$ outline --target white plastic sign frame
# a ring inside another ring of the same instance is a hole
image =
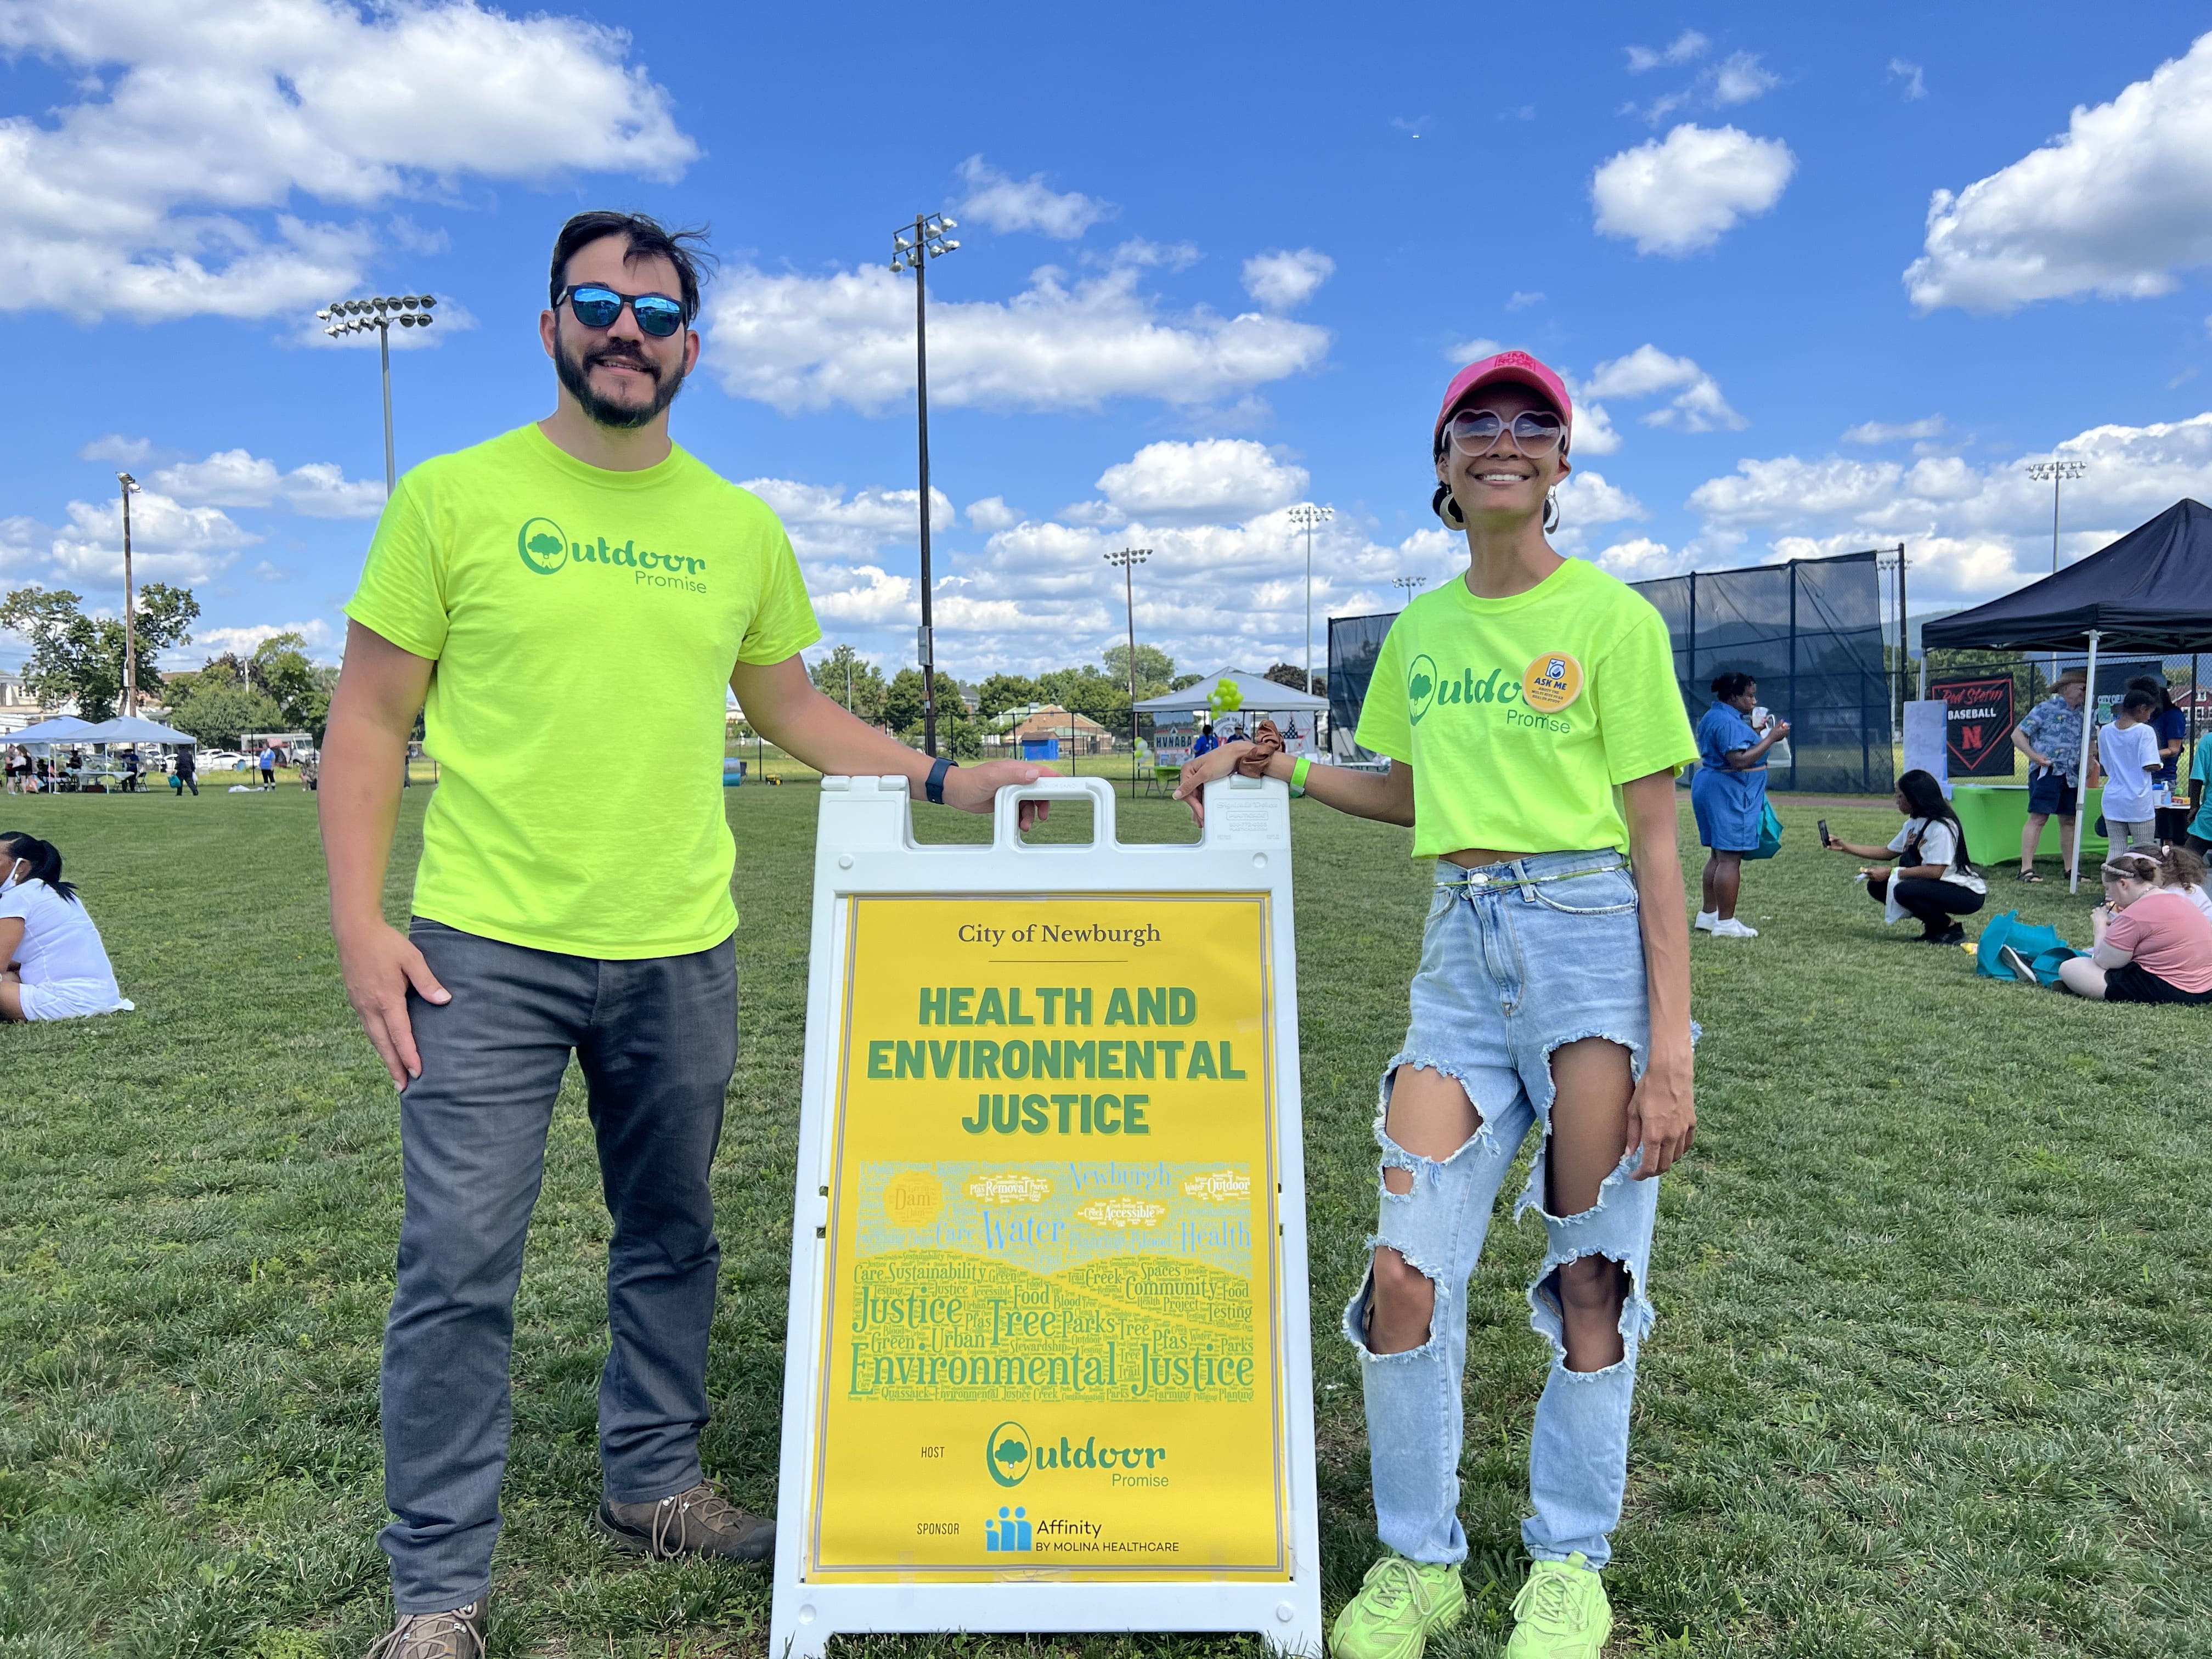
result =
[[[906,780],[894,777],[825,777],[821,784],[799,1142],[798,1149],[770,1654],[777,1659],[811,1659],[836,1634],[925,1632],[1255,1632],[1282,1652],[1320,1655],[1322,1644],[1288,791],[1279,781],[1231,778],[1207,786],[1206,826],[1196,845],[1125,845],[1115,838],[1115,794],[1105,779],[1054,777],[999,793],[989,844],[925,845],[914,839]],[[827,1244],[846,977],[848,899],[859,895],[1020,897],[1059,893],[1195,893],[1270,896],[1273,995],[1272,1060],[1279,1239],[1274,1311],[1282,1346],[1279,1411],[1285,1452],[1286,1578],[1058,1580],[1030,1567],[1006,1579],[939,1583],[808,1581],[801,1577],[816,1476],[824,1304],[832,1268]],[[1086,799],[1095,813],[1091,843],[1024,843],[1018,830],[1020,802]]]

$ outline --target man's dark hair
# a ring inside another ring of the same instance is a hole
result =
[[[603,238],[619,235],[627,238],[626,264],[659,257],[675,265],[679,280],[679,299],[687,326],[695,319],[700,307],[702,265],[712,266],[714,258],[708,247],[706,227],[669,229],[647,216],[599,209],[578,214],[567,220],[556,240],[550,261],[550,304],[556,309],[568,286],[567,268],[571,258],[582,248]]]
[[[2158,700],[2149,692],[2142,690],[2130,690],[2123,698],[2120,706],[2124,711],[2139,717],[2148,717],[2157,712]]]
[[[1753,675],[1738,671],[1731,671],[1717,676],[1711,683],[1711,690],[1716,697],[1726,701],[1741,696],[1756,683]]]

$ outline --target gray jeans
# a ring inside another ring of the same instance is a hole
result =
[[[696,1440],[708,1416],[704,1374],[719,1261],[708,1180],[737,1049],[734,939],[692,956],[605,962],[508,945],[416,917],[409,933],[453,1000],[442,1006],[408,999],[422,1072],[400,1095],[405,1202],[380,1385],[386,1500],[395,1518],[380,1534],[401,1613],[450,1610],[488,1591],[511,1420],[512,1310],[555,1100],[572,1051],[585,1074],[611,1229],[607,1291],[612,1346],[599,1388],[599,1427],[605,1495],[616,1502],[657,1501],[701,1479]]]

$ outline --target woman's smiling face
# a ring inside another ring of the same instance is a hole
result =
[[[1483,453],[1469,453],[1449,434],[1435,463],[1437,480],[1449,488],[1467,523],[1498,525],[1521,520],[1541,511],[1546,495],[1572,469],[1565,456],[1557,448],[1533,458],[1522,453],[1510,434],[1510,427],[1517,416],[1532,411],[1558,414],[1551,402],[1532,388],[1509,383],[1489,386],[1473,394],[1455,410],[1493,413],[1506,428]]]

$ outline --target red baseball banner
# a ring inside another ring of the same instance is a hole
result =
[[[1957,678],[1932,681],[1929,693],[1947,704],[1947,746],[1951,778],[2012,776],[2014,750],[2008,739],[2014,724],[2014,682],[2008,673],[1967,678]]]

